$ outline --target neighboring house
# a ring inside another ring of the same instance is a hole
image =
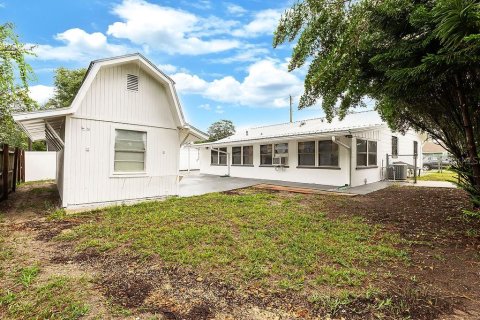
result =
[[[434,141],[428,140],[423,143],[422,150],[424,159],[436,159],[442,157],[440,158],[446,159],[449,157],[449,153],[444,147]]]
[[[339,186],[356,186],[381,180],[385,177],[388,153],[390,164],[400,161],[414,166],[414,149],[418,152],[417,165],[421,169],[421,136],[412,130],[404,135],[392,132],[375,111],[369,111],[349,114],[341,121],[335,119],[330,123],[323,119],[315,119],[253,128],[218,141],[196,145],[200,150],[201,173],[223,175],[229,174],[235,177],[255,178]]]
[[[160,198],[178,193],[179,155],[181,144],[205,139],[206,135],[187,124],[175,91],[173,80],[140,54],[132,54],[124,56],[98,60],[91,62],[81,87],[70,107],[14,115],[15,120],[33,141],[44,139],[57,150],[57,169],[56,180],[63,207],[69,208],[97,206],[108,204],[115,204],[153,198]]]

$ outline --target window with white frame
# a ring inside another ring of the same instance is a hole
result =
[[[241,165],[242,163],[242,147],[232,147],[232,164],[235,165]]]
[[[253,146],[243,146],[243,165],[253,165]]]
[[[315,160],[316,154],[315,149],[316,151],[315,141],[307,141],[305,142],[299,142],[298,145],[298,165],[301,166],[315,166]]]
[[[357,165],[358,167],[377,166],[377,141],[372,141],[361,139],[357,139],[356,145]]]
[[[280,143],[276,144],[260,145],[260,165],[273,165],[273,158],[276,157],[282,157],[282,161],[286,161],[286,160],[288,156],[288,143]],[[287,164],[285,163],[281,162],[283,163],[281,164]]]
[[[394,136],[392,136],[392,142],[391,140],[392,150],[392,157],[394,158],[398,157],[398,137]]]
[[[239,146],[237,147],[232,147],[232,165],[253,165],[253,146]]]
[[[114,159],[114,172],[122,173],[135,172],[145,172],[145,167],[146,141],[147,136],[147,132],[120,129],[116,129],[115,132]]]
[[[223,148],[212,148],[211,151],[211,165],[226,165],[227,163],[227,148],[225,147]]]
[[[272,165],[273,163],[273,148],[272,144],[267,144],[269,145],[260,145],[260,165]]]
[[[375,141],[368,141],[368,165],[371,166],[376,166],[377,164],[377,142]]]
[[[319,153],[318,154],[318,165],[321,166],[334,166],[334,167],[338,166],[338,145],[332,141],[330,140],[326,140],[328,141],[319,141],[318,144]]]
[[[213,148],[211,150],[211,164],[213,165],[217,165],[218,163],[218,150]]]

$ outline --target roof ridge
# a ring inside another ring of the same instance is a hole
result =
[[[307,121],[318,120],[323,120],[327,117],[323,116],[325,117],[318,117],[307,119],[294,121],[292,122],[286,122],[274,124],[259,126],[248,128],[251,129],[258,129],[270,127],[275,126],[284,125],[292,123],[299,123]],[[346,116],[354,114],[357,114],[371,112],[378,112],[375,110],[360,110],[362,111],[357,111],[349,113],[346,114]]]

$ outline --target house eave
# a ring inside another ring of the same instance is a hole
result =
[[[334,130],[320,131],[300,133],[282,134],[258,137],[259,136],[251,137],[246,136],[241,139],[231,140],[227,140],[223,139],[218,141],[201,143],[194,145],[200,147],[204,146],[205,147],[219,145],[226,146],[237,145],[241,144],[262,142],[269,141],[283,141],[311,139],[319,138],[323,138],[335,136],[344,136],[357,133],[380,128],[387,126],[384,124],[379,124],[373,126],[357,128],[347,128],[339,130]]]

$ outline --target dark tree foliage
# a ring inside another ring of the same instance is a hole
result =
[[[208,128],[207,132],[209,136],[209,140],[207,141],[216,141],[225,138],[234,134],[235,132],[235,128],[231,120],[220,120],[216,122],[215,122]]]
[[[300,101],[300,108],[309,107],[322,98],[322,105],[329,120],[337,114],[342,118],[351,108],[362,106],[362,99],[369,97],[376,101],[376,108],[392,129],[404,132],[410,128],[426,132],[446,147],[456,158],[455,168],[461,175],[462,186],[471,193],[474,199],[480,200],[480,166],[479,162],[480,128],[480,0],[363,0],[355,1],[333,0],[306,0],[298,3],[284,13],[274,36],[274,47],[288,41],[297,41],[293,50],[290,70],[309,64],[308,73],[305,80],[305,92]]]

